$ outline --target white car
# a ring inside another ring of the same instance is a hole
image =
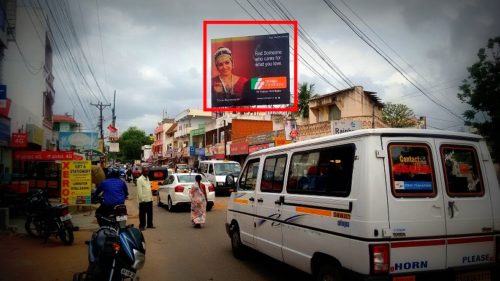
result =
[[[195,176],[200,175],[202,178],[201,182],[205,185],[208,199],[207,207],[207,211],[211,210],[214,204],[215,198],[215,190],[213,185],[209,182],[205,176],[196,173],[175,173],[169,175],[163,184],[159,184],[158,206],[162,206],[166,205],[168,210],[171,211],[177,206],[182,205],[190,205],[191,201],[189,194],[190,189],[195,182]]]

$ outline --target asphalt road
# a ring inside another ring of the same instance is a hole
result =
[[[256,252],[251,252],[246,260],[238,260],[232,256],[229,238],[225,231],[226,210],[228,197],[216,197],[216,203],[212,211],[207,213],[207,223],[202,229],[196,229],[191,226],[189,210],[187,208],[171,213],[155,204],[153,208],[155,229],[147,229],[143,232],[146,240],[146,262],[144,268],[139,271],[140,280],[145,281],[167,280],[194,281],[212,280],[216,281],[275,280],[279,281],[310,280],[310,276],[304,273]],[[47,243],[30,237],[23,233],[4,235],[0,234],[0,281],[21,280],[46,281],[63,280],[71,280],[73,273],[85,270],[88,264],[87,257],[87,247],[83,242],[91,238],[92,231],[98,227],[92,213],[78,215],[85,219],[86,223],[80,220],[81,231],[75,232],[75,243],[70,246],[64,246],[58,239],[51,237]],[[138,225],[138,213],[134,185],[129,183],[130,199],[126,203],[129,214],[129,223]]]

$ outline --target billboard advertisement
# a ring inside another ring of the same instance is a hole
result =
[[[63,151],[76,151],[74,150],[80,151],[96,149],[98,148],[98,134],[95,132],[59,132],[59,149]]]
[[[243,106],[266,105],[290,105],[290,74],[289,33],[278,34],[225,38],[211,40],[211,79],[210,85],[211,103],[213,108]]]

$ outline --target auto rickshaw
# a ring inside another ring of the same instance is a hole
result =
[[[148,169],[150,170],[148,175],[151,185],[152,192],[153,196],[154,196],[158,195],[159,185],[160,183],[164,182],[168,175],[168,168],[166,167],[152,167]]]

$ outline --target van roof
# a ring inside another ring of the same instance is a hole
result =
[[[327,142],[334,141],[357,138],[365,136],[372,136],[374,135],[391,137],[398,136],[430,137],[438,138],[457,139],[472,141],[478,141],[484,138],[481,135],[459,132],[439,130],[417,129],[386,128],[378,128],[376,129],[364,129],[338,134],[326,136],[284,145],[268,148],[254,152],[249,155],[261,155],[267,153],[311,145],[319,144]]]
[[[203,160],[199,161],[199,163],[238,163],[238,162],[230,160]]]

